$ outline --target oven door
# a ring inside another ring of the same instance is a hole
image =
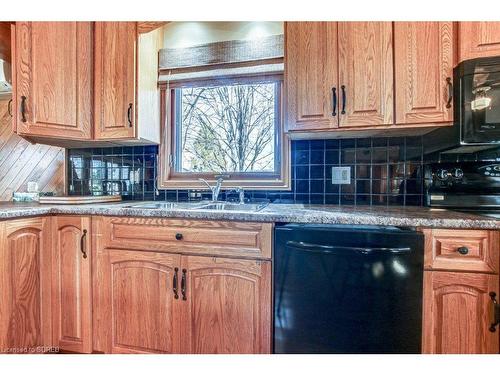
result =
[[[500,143],[500,71],[492,71],[488,72],[483,70],[467,75],[462,76],[460,81],[461,111],[461,144],[489,144]]]

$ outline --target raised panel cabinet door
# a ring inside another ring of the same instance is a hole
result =
[[[92,353],[92,309],[91,260],[90,217],[80,216],[57,216],[52,218],[52,248],[53,270],[52,274],[53,290],[53,300],[52,305],[54,345],[63,350],[82,353]]]
[[[406,124],[449,123],[453,122],[453,107],[452,109],[454,55],[453,50],[453,22],[395,22],[394,27],[395,79],[396,124]]]
[[[475,58],[495,56],[500,55],[500,22],[459,22],[458,28],[459,32],[458,36],[459,46],[459,60],[461,61]]]
[[[463,273],[432,271],[424,271],[423,338],[423,352],[438,354],[497,354],[499,349],[499,342],[498,327],[494,333],[489,331],[490,325],[494,321],[493,310],[493,303],[488,293],[495,292],[498,296],[499,280],[498,275],[475,273]]]
[[[287,116],[286,129],[291,130],[308,130],[338,128],[338,94],[339,96],[337,61],[337,22],[287,22],[285,30],[286,47],[285,60]]]
[[[135,124],[136,102],[136,57],[137,29],[136,22],[95,22],[95,29],[95,135],[95,139],[125,139],[134,138],[136,134]]]
[[[180,338],[178,305],[180,301],[180,255],[127,250],[105,249],[100,251],[98,262],[100,270],[95,280],[94,287],[95,293],[99,299],[97,316],[101,323],[101,330],[95,334],[102,336],[98,340],[103,343],[100,349],[107,353],[180,353]]]
[[[243,260],[213,257],[183,256],[182,261],[181,293],[183,298],[182,305],[182,352],[192,354],[204,353],[215,354],[228,354],[271,353],[271,265],[270,261]]]
[[[338,22],[339,75],[339,99],[340,127],[366,127],[393,124],[393,57],[392,22]]]
[[[32,218],[6,221],[0,223],[0,353],[26,353],[45,351],[51,347],[51,284],[50,225],[49,218]]]
[[[16,99],[15,118],[17,131],[20,135],[68,139],[92,139],[92,93],[93,59],[92,55],[93,27],[91,22],[17,22],[15,30],[15,70],[16,76],[15,95]]]

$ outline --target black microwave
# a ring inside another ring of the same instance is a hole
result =
[[[463,61],[454,70],[454,79],[455,93],[454,98],[455,116],[455,126],[460,130],[460,145],[483,145],[500,143],[500,57],[481,58]]]

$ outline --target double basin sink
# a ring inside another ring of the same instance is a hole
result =
[[[162,202],[158,203],[149,203],[137,204],[126,206],[126,208],[143,209],[153,209],[176,210],[198,210],[221,211],[255,212],[258,212],[268,205],[268,203],[241,203],[243,204],[227,202],[198,202],[194,203],[172,202]]]

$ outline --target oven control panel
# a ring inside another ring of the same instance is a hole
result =
[[[492,164],[488,165],[482,166],[478,168],[478,173],[486,177],[500,177],[500,164]]]

